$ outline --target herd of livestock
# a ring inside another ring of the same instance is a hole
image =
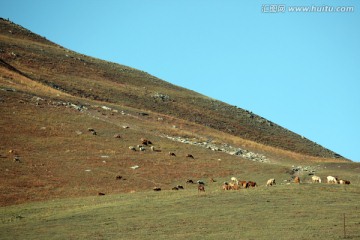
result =
[[[231,177],[231,180],[228,182],[224,182],[222,186],[221,187],[222,190],[238,190],[242,188],[251,188],[256,187],[258,186],[256,182],[250,181],[243,181],[239,180],[235,177]],[[327,183],[330,184],[342,184],[349,185],[351,181],[341,179],[337,178],[339,177],[327,176]],[[198,186],[198,192],[205,192],[205,184],[202,180],[198,180],[197,182]],[[276,185],[276,182],[274,178],[267,180],[266,185],[267,187],[271,186]],[[313,177],[312,175],[312,183],[320,183],[322,182],[320,177],[314,175]],[[296,176],[294,179],[294,183],[300,184],[300,177]],[[172,188],[172,190],[175,190],[184,189],[183,186],[179,185],[177,186]],[[161,191],[161,188],[157,187],[156,187],[152,190],[157,191]],[[192,180],[187,180],[186,184],[187,182],[192,184],[196,183]],[[216,180],[210,179],[214,182]]]
[[[248,181],[239,181],[236,177],[232,177],[230,182],[226,182],[222,185],[222,189],[225,190],[237,190],[241,188],[239,187],[247,188],[251,187],[255,187],[257,186],[256,182]],[[350,181],[341,179],[337,178],[339,177],[327,176],[327,183],[332,184],[350,184]],[[312,176],[312,183],[320,183],[322,182],[320,177],[316,175]],[[274,178],[267,180],[266,185],[267,187],[270,186],[276,185],[276,182]],[[294,179],[294,183],[300,183],[300,177],[296,176]]]
[[[252,181],[239,181],[236,177],[232,177],[230,182],[224,182],[221,188],[224,190],[240,190],[238,189],[243,188],[258,187],[257,183]],[[130,150],[134,151],[138,148],[141,151],[145,151],[145,146],[152,145],[152,142],[146,139],[141,138],[141,145],[137,145],[137,148],[131,145],[129,148]],[[327,176],[327,183],[332,184],[350,184],[350,181],[341,179],[331,176]],[[197,181],[198,185],[198,192],[205,192],[205,184],[202,180]],[[321,177],[313,175],[312,178],[312,183],[322,183]],[[276,182],[274,178],[267,180],[266,187],[276,185]],[[296,176],[293,181],[298,184],[300,183],[300,177]],[[176,190],[183,189],[183,186],[179,185],[171,189]],[[172,152],[169,152],[169,156],[176,157],[176,154]],[[160,150],[155,150],[154,146],[150,146],[151,151],[162,151]],[[194,156],[190,154],[187,154],[186,157],[194,159]],[[161,188],[156,187],[152,189],[155,191],[161,191]],[[195,183],[191,180],[188,180],[187,183]],[[210,180],[214,181],[213,179]]]

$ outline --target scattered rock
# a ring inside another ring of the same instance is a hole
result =
[[[166,135],[162,135],[165,137],[171,140],[197,146],[203,147],[209,149],[213,151],[219,151],[227,153],[233,155],[242,157],[246,159],[254,161],[267,163],[270,162],[264,155],[257,153],[252,152],[244,149],[238,148],[231,146],[228,144],[219,144],[211,143],[211,141],[201,142],[196,141],[196,139],[192,139],[192,140],[188,138],[176,137]]]

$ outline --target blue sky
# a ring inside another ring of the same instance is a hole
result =
[[[329,0],[325,1],[293,0],[229,0],[225,1],[199,0],[195,1],[185,0],[96,0],[77,1],[73,0],[50,1],[44,0],[14,0],[10,1],[0,0],[0,16],[11,20],[67,48],[87,55],[133,67],[147,72],[169,82],[254,112],[288,129],[306,137],[354,161],[360,161],[360,3],[356,0]],[[349,6],[354,7],[354,12],[289,12],[292,6],[328,7]],[[269,9],[280,5],[285,7],[284,12],[270,13]]]

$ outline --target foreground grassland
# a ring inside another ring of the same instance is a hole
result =
[[[279,185],[269,188],[262,186],[255,189],[244,189],[224,192],[219,189],[219,183],[213,183],[207,186],[206,193],[198,193],[195,185],[189,185],[182,191],[148,192],[47,201],[0,208],[1,221],[0,230],[0,239],[156,239],[222,239],[344,239],[344,213],[346,239],[360,239],[360,187],[356,185],[345,186],[322,184]]]

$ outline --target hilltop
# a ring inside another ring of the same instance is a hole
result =
[[[139,191],[159,186],[168,188],[189,178],[224,179],[233,174],[264,179],[274,174],[289,179],[289,166],[296,164],[316,166],[320,163],[351,163],[338,154],[247,110],[236,107],[164,81],[143,71],[119,64],[108,62],[71,51],[5,19],[0,19],[0,109],[2,114],[0,122],[1,132],[0,148],[1,166],[6,172],[1,176],[3,197],[0,204],[5,205],[57,197],[92,195],[98,192],[113,193]],[[140,138],[150,139],[156,151],[151,151],[147,145],[144,151],[132,151],[128,147],[141,144]],[[186,154],[194,154],[194,159],[185,158]],[[167,152],[174,152],[176,157],[169,156]],[[13,162],[14,156],[20,160]],[[117,176],[121,176],[120,180],[115,180]]]

